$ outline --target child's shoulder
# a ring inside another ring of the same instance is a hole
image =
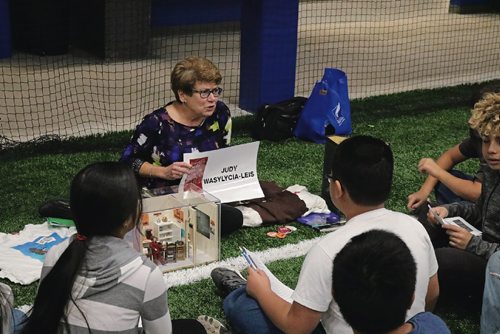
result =
[[[442,319],[436,315],[430,312],[422,312],[417,314],[407,321],[414,326],[413,330],[410,334],[430,333],[437,334],[449,334],[450,330]]]

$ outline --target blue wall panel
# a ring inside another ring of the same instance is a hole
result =
[[[245,0],[242,5],[241,31],[240,82],[240,107],[249,111],[255,111],[261,104],[278,102],[294,96],[296,62],[298,11],[298,0]]]
[[[11,56],[11,40],[10,19],[10,12],[9,7],[8,0],[0,0],[0,58],[6,58]]]
[[[451,0],[450,3],[451,5],[462,6],[478,6],[476,5],[483,6],[487,6],[490,4],[490,0]]]
[[[185,25],[217,23],[221,22],[239,21],[241,16],[241,0],[221,0],[213,1],[191,0],[187,1],[175,0],[152,0],[151,22],[152,28],[159,27]]]

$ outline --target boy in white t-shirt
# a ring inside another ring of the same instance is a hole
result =
[[[248,282],[238,278],[235,273],[226,269],[216,268],[212,273],[213,280],[220,291],[228,294],[224,301],[224,311],[234,330],[243,333],[319,333],[352,334],[352,329],[344,320],[332,295],[332,279],[333,261],[336,255],[351,238],[364,232],[375,229],[390,231],[402,239],[411,251],[417,265],[417,275],[414,300],[407,314],[407,319],[418,313],[434,308],[439,292],[439,287],[436,273],[438,268],[432,245],[426,231],[418,221],[407,215],[385,209],[384,203],[390,195],[393,173],[393,156],[390,147],[381,140],[367,136],[354,136],[343,141],[335,151],[332,161],[331,172],[328,176],[332,201],[339,210],[343,212],[347,220],[346,225],[322,238],[308,253],[302,267],[298,283],[292,297],[294,302],[289,303],[278,296],[271,290],[269,280],[263,271],[249,268]]]

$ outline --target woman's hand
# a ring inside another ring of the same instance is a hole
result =
[[[184,162],[175,162],[170,165],[165,167],[156,166],[152,167],[157,169],[157,173],[152,173],[153,178],[155,176],[159,178],[170,180],[174,180],[182,178],[183,175],[189,171],[192,166],[188,163]]]
[[[254,269],[248,266],[248,270],[247,283],[246,290],[249,295],[258,300],[258,296],[263,293],[268,293],[271,289],[270,285],[270,281],[268,277],[265,272],[259,269]]]
[[[465,250],[473,235],[465,229],[460,227],[453,224],[445,224],[441,227],[446,230],[449,237],[449,246],[460,249]]]

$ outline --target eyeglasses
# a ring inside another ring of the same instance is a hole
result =
[[[325,174],[325,176],[329,184],[334,180],[334,176],[331,174]]]
[[[201,98],[206,99],[211,95],[209,94],[213,94],[214,97],[218,97],[223,92],[223,88],[219,87],[218,87],[211,90],[210,89],[198,90],[193,89],[192,91],[198,93],[199,93]]]

